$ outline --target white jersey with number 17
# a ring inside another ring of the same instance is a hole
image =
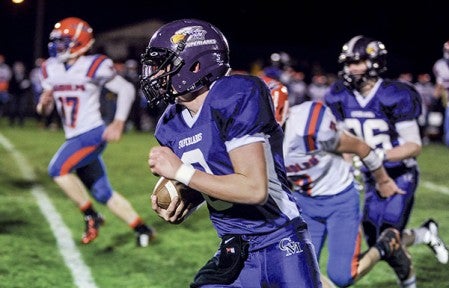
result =
[[[94,55],[82,56],[72,65],[68,67],[63,63],[59,62],[56,58],[50,58],[42,65],[42,75],[43,79],[42,84],[45,90],[52,90],[55,101],[56,107],[61,118],[66,138],[68,139],[83,133],[104,124],[101,116],[100,107],[100,97],[102,86],[116,75],[112,60],[104,55]]]

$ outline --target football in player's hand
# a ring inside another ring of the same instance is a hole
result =
[[[157,202],[158,206],[164,209],[167,209],[172,199],[176,196],[180,197],[181,201],[182,199],[186,205],[194,205],[191,207],[195,207],[203,201],[205,201],[201,193],[187,186],[180,182],[162,177],[160,177],[153,190],[152,194],[157,196]]]

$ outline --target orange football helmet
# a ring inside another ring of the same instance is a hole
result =
[[[266,75],[261,75],[262,80],[265,82],[270,90],[275,110],[275,117],[277,122],[282,126],[283,126],[287,118],[288,111],[289,107],[288,96],[288,90],[286,86],[281,82],[273,78],[265,76]]]
[[[54,26],[54,28],[50,34],[50,41],[48,45],[49,53],[50,57],[55,57],[62,62],[66,62],[70,59],[77,57],[87,52],[92,46],[95,40],[93,37],[93,30],[87,22],[77,17],[69,17],[57,22]]]

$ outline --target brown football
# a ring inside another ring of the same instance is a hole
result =
[[[157,202],[158,206],[164,209],[167,209],[172,199],[176,196],[180,197],[187,205],[192,204],[194,207],[201,203],[204,199],[201,193],[187,186],[180,182],[162,177],[160,177],[153,190],[152,194],[157,195]]]

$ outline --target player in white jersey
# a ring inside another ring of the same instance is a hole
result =
[[[120,194],[113,190],[109,181],[104,163],[101,156],[108,142],[117,141],[121,138],[125,123],[135,96],[135,89],[133,85],[117,74],[113,67],[113,61],[104,55],[86,55],[94,42],[92,28],[84,20],[74,17],[68,17],[55,24],[54,28],[50,35],[49,52],[51,57],[42,64],[42,85],[44,90],[37,105],[37,113],[48,115],[53,109],[55,105],[60,116],[64,130],[66,140],[53,157],[48,168],[49,174],[68,196],[72,200],[76,203],[85,216],[86,230],[82,237],[82,243],[88,244],[98,236],[99,228],[104,222],[103,216],[94,209],[89,196],[88,189],[96,201],[107,206],[113,213],[129,225],[137,233],[137,246],[147,246],[149,241],[155,236],[155,230],[146,225],[130,203]],[[112,123],[106,127],[100,112],[100,94],[103,86],[118,95],[117,106],[115,117]]]
[[[401,245],[396,245],[396,249],[390,250],[391,244],[400,243],[399,232],[393,228],[381,236],[378,242],[365,253],[361,254],[361,232],[359,192],[355,186],[350,164],[342,157],[341,153],[354,153],[360,157],[373,173],[376,180],[379,193],[384,197],[388,197],[396,193],[403,193],[388,175],[382,165],[382,161],[372,149],[364,142],[358,138],[342,130],[337,129],[336,120],[329,108],[319,101],[307,101],[299,105],[290,108],[289,117],[286,122],[284,144],[284,156],[287,175],[295,191],[294,195],[302,208],[304,217],[308,225],[312,240],[319,261],[326,237],[329,251],[327,270],[328,277],[339,287],[346,287],[353,284],[364,275],[378,262],[382,259],[394,259],[398,262],[405,261],[404,267],[408,267],[407,263],[408,257]],[[333,287],[323,279],[324,287]]]

